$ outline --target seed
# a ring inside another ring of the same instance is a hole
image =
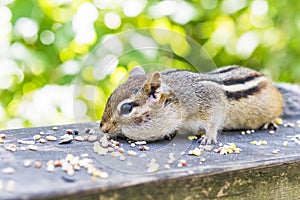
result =
[[[202,158],[201,157],[200,162],[205,162],[206,160],[206,158]]]
[[[36,161],[34,165],[36,168],[41,168],[42,167],[42,163],[40,161]]]
[[[40,143],[45,143],[46,141],[46,140],[42,138],[42,139],[39,140]]]
[[[84,141],[84,138],[82,136],[75,136],[74,140],[75,139],[77,141],[82,141],[80,142]]]
[[[71,129],[69,129],[68,128],[67,133],[71,135],[72,133],[73,135],[73,130]]]
[[[58,130],[58,127],[54,126],[53,128],[52,126],[52,130],[56,130],[54,131]]]
[[[62,165],[61,161],[59,160],[55,160],[54,162],[54,166],[57,167],[61,167]]]
[[[98,136],[96,135],[92,135],[88,137],[88,141],[91,142],[93,142],[97,140]]]
[[[91,132],[90,131],[90,129],[89,128],[85,128],[84,132],[87,133]]]
[[[186,166],[187,164],[186,160],[180,160],[179,163],[183,165],[181,166]]]
[[[5,174],[11,174],[15,173],[15,169],[11,167],[7,167],[3,169],[2,168],[2,173]]]
[[[131,145],[130,146],[134,148],[136,145],[135,143],[131,143]]]
[[[17,142],[21,144],[30,145],[31,145],[35,144],[35,140],[32,138],[25,138],[23,139],[19,139]]]
[[[39,140],[41,137],[41,135],[34,135],[33,138],[35,140]]]
[[[276,118],[274,121],[274,123],[278,125],[282,125],[283,121],[281,118]]]
[[[60,141],[59,144],[70,144],[72,142],[73,138],[74,137],[68,137],[70,138],[66,138]]]
[[[164,167],[166,169],[170,169],[171,168],[169,164],[165,164]]]
[[[1,133],[0,138],[5,139],[6,138],[6,134],[2,134]]]
[[[29,150],[35,151],[39,148],[35,145],[28,145],[27,148]]]
[[[46,139],[49,141],[56,141],[58,139],[54,136],[48,135],[50,136],[46,136]]]
[[[126,159],[124,155],[120,155],[119,159],[122,161],[124,161]]]
[[[124,153],[125,150],[123,148],[119,148],[118,151],[118,152],[123,153]]]
[[[137,154],[135,151],[129,150],[128,149],[127,154],[131,156],[136,156]]]
[[[193,140],[197,140],[198,139],[197,136],[191,135],[193,136],[188,136],[188,140],[192,141]]]
[[[4,142],[3,141],[0,137],[0,144]]]
[[[240,133],[241,135],[245,135],[247,133],[245,131],[241,131]]]
[[[246,130],[247,135],[248,134],[251,134],[251,130]]]
[[[24,160],[23,165],[25,167],[30,167],[32,165],[33,161],[31,160]]]
[[[145,145],[146,143],[146,141],[136,141],[135,144],[138,145]]]
[[[42,131],[38,134],[42,135],[45,135],[45,132]]]
[[[54,171],[55,170],[55,166],[53,164],[49,164],[48,166],[47,164],[47,171],[50,172]]]
[[[79,131],[76,129],[74,129],[73,132],[76,136],[77,135],[79,134]]]
[[[278,149],[276,149],[272,151],[274,155],[275,154],[279,154],[277,153],[281,150]]]
[[[7,144],[6,146],[5,144],[5,149],[10,151],[14,152],[18,149],[17,148],[15,144]]]
[[[276,132],[274,130],[270,130],[269,133],[270,134],[274,134]]]
[[[288,141],[284,141],[282,145],[285,147],[289,146],[288,145]]]
[[[69,162],[73,160],[74,159],[74,155],[70,154],[66,154],[68,155],[66,156],[65,160]]]

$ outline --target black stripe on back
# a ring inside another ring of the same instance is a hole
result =
[[[184,71],[186,70],[176,69],[170,69],[172,70],[165,71],[164,70],[162,74],[164,75],[166,75],[176,72],[180,71]]]
[[[263,75],[257,74],[253,75],[251,75],[247,77],[232,79],[224,80],[223,83],[225,85],[230,85],[243,84],[249,81],[253,80],[258,77],[260,77]]]
[[[253,95],[260,92],[266,85],[266,83],[262,83],[264,82],[261,83],[257,86],[253,87],[249,89],[235,92],[231,92],[227,91],[225,93],[227,97],[227,98],[231,99],[238,100],[242,98],[246,98],[250,95]]]
[[[226,68],[228,69],[223,69],[222,71],[222,69],[219,71],[211,72],[211,74],[219,74],[228,72],[233,70],[239,68],[238,66],[235,66],[231,67]]]

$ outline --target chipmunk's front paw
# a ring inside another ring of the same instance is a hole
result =
[[[201,145],[205,145],[216,144],[217,143],[217,139],[212,137],[202,136],[198,141]]]

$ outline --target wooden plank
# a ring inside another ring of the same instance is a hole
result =
[[[120,160],[120,156],[111,156],[111,152],[104,155],[99,155],[93,151],[94,141],[85,141],[81,142],[73,140],[70,144],[59,145],[59,141],[48,141],[43,144],[36,142],[37,151],[27,150],[28,145],[17,143],[19,139],[30,138],[44,131],[43,139],[48,135],[59,137],[67,133],[68,128],[78,130],[80,136],[91,138],[97,136],[97,142],[102,136],[98,129],[98,123],[86,123],[58,126],[58,130],[54,130],[50,127],[41,127],[25,129],[7,130],[0,131],[0,135],[6,133],[6,137],[0,145],[0,199],[130,199],[155,199],[159,198],[176,199],[214,198],[219,197],[227,199],[259,198],[264,199],[295,199],[300,197],[300,145],[296,142],[300,140],[300,128],[296,125],[300,117],[285,119],[283,123],[292,122],[296,126],[290,127],[280,126],[278,131],[271,135],[268,131],[257,131],[253,133],[242,135],[238,132],[230,132],[224,133],[218,138],[222,144],[233,143],[242,150],[240,154],[233,153],[226,155],[221,155],[206,147],[200,156],[188,155],[189,151],[199,146],[196,140],[191,141],[187,139],[187,135],[177,136],[171,141],[163,141],[146,144],[150,149],[146,151],[139,150],[139,145],[133,147],[126,140],[118,139],[120,146],[125,150],[122,154],[126,160]],[[93,161],[94,166],[108,174],[108,178],[101,178],[90,175],[83,167],[70,176],[59,167],[50,172],[47,171],[47,161],[52,160],[64,160],[69,153],[83,160],[86,156]],[[33,167],[34,163],[28,167],[22,166],[25,160],[39,161],[43,164],[41,168]],[[253,141],[263,141],[267,141],[267,145],[257,145],[249,144]],[[17,146],[17,151],[11,152],[5,148],[12,144]],[[129,150],[136,152],[137,156],[130,156],[125,151]],[[14,169],[14,173],[10,174],[5,173],[8,167]],[[179,167],[180,160],[185,160],[188,165]],[[86,133],[85,128],[95,130],[94,134]],[[283,141],[288,141],[288,146],[283,146]],[[276,155],[273,150],[279,150]],[[220,148],[216,145],[212,149]],[[294,141],[289,139],[294,136]],[[205,158],[204,162],[199,161]],[[113,150],[115,155],[117,150]]]

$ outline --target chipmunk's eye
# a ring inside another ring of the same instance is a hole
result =
[[[131,103],[125,103],[121,106],[120,111],[120,112],[123,116],[124,114],[128,114],[132,111],[133,107],[133,104]]]

